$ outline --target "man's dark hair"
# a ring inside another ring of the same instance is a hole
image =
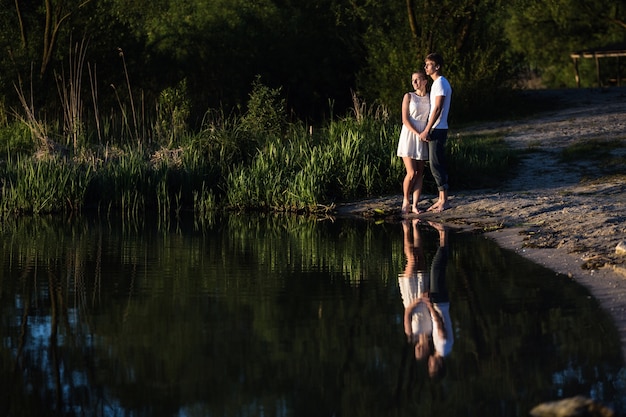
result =
[[[427,55],[426,60],[427,60],[434,62],[437,66],[441,67],[438,69],[442,69],[444,63],[443,58],[440,54],[436,53],[431,53]]]

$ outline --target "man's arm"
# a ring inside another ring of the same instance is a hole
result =
[[[434,124],[437,121],[443,110],[445,100],[446,96],[439,95],[435,97],[435,101],[434,106],[431,110],[429,118],[426,126],[424,130],[420,134],[420,139],[427,141]]]

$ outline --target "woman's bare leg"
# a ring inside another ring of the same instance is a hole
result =
[[[403,195],[402,210],[402,214],[410,213],[411,209],[411,205],[410,201],[411,195],[414,190],[414,184],[416,180],[417,161],[411,158],[407,157],[402,157],[403,162],[406,170],[406,174],[403,183]]]
[[[422,213],[418,208],[418,204],[420,199],[423,183],[423,179],[425,164],[425,162],[418,160],[419,161],[414,161],[416,169],[415,172],[415,178],[413,184],[413,192],[412,190],[413,197],[411,211],[416,214]]]

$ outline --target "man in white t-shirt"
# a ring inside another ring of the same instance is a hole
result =
[[[433,79],[430,95],[430,115],[426,127],[420,135],[420,140],[429,142],[429,165],[438,189],[438,201],[428,208],[428,211],[440,212],[449,208],[448,197],[448,181],[447,164],[445,154],[445,144],[447,139],[448,125],[448,115],[451,101],[452,89],[449,82],[442,74],[443,58],[438,53],[430,53],[425,60],[425,73]]]

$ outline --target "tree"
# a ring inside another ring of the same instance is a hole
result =
[[[143,30],[147,35],[147,47],[153,58],[158,56],[170,63],[164,66],[170,79],[188,78],[198,117],[202,116],[207,107],[223,107],[229,110],[243,108],[252,85],[258,74],[271,88],[282,88],[288,99],[288,105],[297,116],[319,118],[322,106],[327,109],[329,100],[341,99],[343,108],[350,102],[350,90],[354,85],[354,75],[362,61],[359,49],[359,33],[355,28],[359,20],[354,18],[350,3],[345,0],[328,0],[312,2],[294,2],[287,0],[268,0],[253,2],[242,0],[200,0],[184,2],[162,0],[162,7],[146,16]]]
[[[369,5],[369,15],[379,17],[375,24],[370,25],[364,36],[367,53],[367,65],[359,72],[359,88],[368,100],[378,99],[398,115],[402,96],[409,87],[410,73],[423,67],[423,59],[429,52],[439,52],[445,59],[445,74],[450,80],[455,91],[453,117],[469,118],[481,115],[483,108],[475,105],[476,94],[480,95],[482,107],[488,104],[502,89],[509,87],[516,57],[508,53],[508,43],[504,40],[502,23],[509,3],[499,0],[441,0],[436,2],[429,0],[407,0],[402,4],[398,2],[384,5]]]
[[[40,28],[41,44],[40,55],[41,53],[39,76],[43,77],[47,71],[54,52],[60,31],[64,25],[74,13],[88,4],[91,0],[85,0],[76,4],[72,2],[69,4],[63,0],[43,0],[43,13],[39,13],[44,26]],[[14,4],[21,47],[27,49],[32,37],[35,37],[35,32],[27,32],[25,22],[26,18],[23,13],[25,0],[15,0]]]
[[[554,87],[563,86],[572,86],[574,81],[569,55],[572,51],[604,46],[613,43],[626,41],[626,0],[545,0],[540,2],[533,0],[520,0],[512,3],[512,9],[506,23],[506,33],[513,49],[525,56],[529,69],[537,71],[541,76],[545,85]]]

